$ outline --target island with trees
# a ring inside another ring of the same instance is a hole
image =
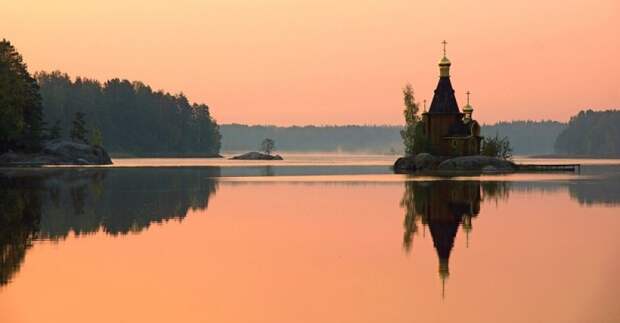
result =
[[[450,78],[451,61],[446,57],[444,47],[444,54],[439,63],[439,80],[428,112],[424,102],[424,111],[420,114],[420,104],[415,101],[413,88],[408,83],[403,89],[403,96],[405,125],[401,133],[405,150],[405,156],[398,159],[393,166],[395,172],[405,173],[435,171],[450,172],[454,171],[497,172],[511,172],[517,170],[517,165],[510,161],[512,154],[512,149],[507,138],[502,138],[498,136],[485,138],[481,135],[481,127],[473,117],[474,110],[469,99],[470,92],[467,92],[467,104],[460,109],[457,104]]]
[[[265,138],[259,145],[260,152],[254,151],[235,156],[230,159],[239,160],[284,160],[280,155],[273,155],[272,153],[275,148],[275,141],[270,138]]]

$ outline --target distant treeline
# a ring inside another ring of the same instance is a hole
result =
[[[48,125],[60,126],[62,137],[68,137],[76,111],[84,113],[87,127],[92,131],[96,130],[101,132],[105,148],[112,153],[123,153],[139,155],[158,154],[192,154],[213,155],[218,153],[220,148],[220,136],[218,126],[210,114],[209,107],[204,104],[191,104],[183,94],[175,95],[161,91],[153,91],[149,86],[139,82],[117,79],[112,79],[102,84],[98,81],[79,77],[73,80],[66,74],[57,71],[49,73],[43,72],[35,74],[42,98],[44,119]]]
[[[222,151],[241,151],[258,149],[260,142],[265,138],[275,139],[276,150],[308,152],[309,151],[331,151],[364,152],[385,153],[402,151],[402,140],[399,132],[402,127],[392,126],[361,126],[357,125],[335,126],[298,126],[284,127],[265,125],[257,125],[251,126],[239,124],[227,124],[220,127],[222,138]]]
[[[588,110],[579,112],[577,115],[571,118],[566,129],[559,135],[555,144],[556,152],[571,155],[615,156],[620,156],[620,110],[614,110],[596,111]]]
[[[257,149],[263,138],[273,138],[276,143],[276,150],[285,151],[326,151],[335,152],[339,151],[350,152],[387,153],[403,153],[403,145],[400,133],[402,126],[361,126],[357,125],[337,126],[297,126],[285,127],[256,125],[252,126],[237,124],[225,124],[220,127],[222,138],[222,150],[227,151],[241,151]],[[482,126],[482,134],[488,136],[507,136],[513,147],[514,153],[523,155],[552,153],[555,140],[558,134],[565,128],[566,124],[554,121],[514,121]]]
[[[514,154],[521,155],[544,154],[551,154],[554,150],[554,144],[557,137],[566,127],[565,123],[554,121],[522,121],[500,122],[493,124],[481,126],[481,132],[482,136],[492,137],[497,134],[501,137],[508,137],[510,143],[513,148]]]

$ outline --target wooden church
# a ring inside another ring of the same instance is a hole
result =
[[[444,54],[439,63],[440,76],[438,84],[435,90],[430,109],[422,114],[422,119],[424,123],[424,132],[429,144],[430,152],[435,155],[442,156],[461,156],[476,155],[480,154],[481,143],[480,128],[479,123],[472,118],[473,108],[469,102],[469,92],[467,92],[467,103],[461,111],[458,106],[450,79],[450,72],[451,62],[446,56],[446,43],[444,40]]]

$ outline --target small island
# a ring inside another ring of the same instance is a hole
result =
[[[284,160],[280,155],[272,155],[272,153],[275,148],[275,141],[270,138],[265,138],[260,145],[260,150],[263,152],[257,152],[255,151],[246,153],[229,158],[235,160]]]
[[[458,106],[450,78],[450,71],[451,63],[446,54],[446,42],[444,41],[444,54],[439,63],[439,80],[428,112],[424,101],[424,112],[419,116],[419,104],[415,101],[411,85],[406,85],[403,91],[405,126],[401,133],[404,143],[406,156],[398,159],[393,166],[394,172],[399,173],[434,172],[450,172],[507,173],[521,170],[526,171],[543,171],[547,170],[561,171],[578,169],[578,165],[550,165],[546,168],[542,165],[518,165],[511,161],[513,151],[507,138],[493,137],[485,138],[481,136],[479,123],[473,119],[473,108],[470,102],[470,91],[466,92],[467,102],[461,111]]]

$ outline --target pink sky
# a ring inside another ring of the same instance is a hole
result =
[[[441,40],[448,40],[448,56],[453,61],[452,79],[460,105],[464,105],[465,91],[470,90],[477,120],[484,122],[518,119],[547,119],[566,120],[582,108],[620,108],[620,2],[616,0],[493,1],[489,0],[388,1],[256,0],[111,0],[107,1],[45,0],[8,0],[0,11],[0,36],[9,39],[23,55],[31,71],[59,69],[73,76],[79,75],[103,80],[116,77],[142,81],[157,89],[185,93],[192,101],[208,103],[219,123],[278,124],[402,124],[401,88],[407,82],[412,83],[418,100],[430,100],[438,77],[437,62],[441,55]]]

